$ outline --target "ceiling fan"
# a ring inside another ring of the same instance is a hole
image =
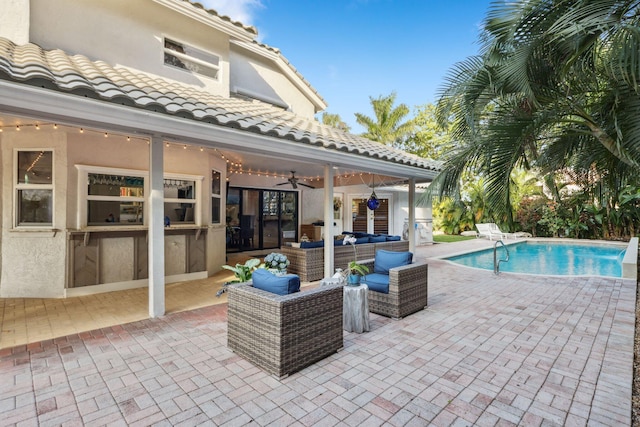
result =
[[[314,187],[303,183],[299,183],[299,179],[295,176],[295,171],[291,171],[291,177],[288,178],[287,182],[280,183],[278,184],[274,184],[277,186],[291,184],[291,185],[293,189],[297,189],[299,184],[300,185],[309,188],[316,188]]]

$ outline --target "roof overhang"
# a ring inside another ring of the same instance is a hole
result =
[[[188,1],[164,0],[153,0],[153,1],[190,18],[237,38],[241,40],[249,41],[254,40],[257,35],[257,31],[255,28],[246,26],[242,23],[233,21],[229,18],[218,15],[216,11],[206,9],[199,4]]]
[[[0,113],[15,115],[57,123],[81,127],[90,127],[101,130],[149,136],[157,135],[169,141],[177,141],[206,147],[250,153],[305,162],[310,162],[366,171],[378,174],[390,175],[406,179],[414,179],[419,183],[432,181],[437,171],[365,156],[321,146],[306,144],[284,138],[276,137],[167,114],[108,102],[10,81],[0,80]]]

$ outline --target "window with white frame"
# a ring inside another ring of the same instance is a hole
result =
[[[205,76],[217,80],[219,79],[220,63],[220,58],[219,56],[168,38],[164,38],[164,64],[170,66],[175,67]]]
[[[78,220],[80,228],[87,226],[111,226],[144,225],[146,216],[146,197],[149,193],[148,172],[144,171],[80,165],[75,165],[78,170],[79,188],[79,201]],[[194,224],[198,219],[197,211],[200,201],[199,195],[203,176],[181,175],[167,173],[164,177],[163,187],[164,203],[164,216],[169,218],[170,224]]]
[[[141,225],[144,221],[144,191],[145,177],[141,175],[136,175],[126,171],[119,173],[106,170],[101,173],[93,172],[88,172],[87,179],[88,184],[86,197],[87,217],[87,225],[91,226],[106,225]]]
[[[215,170],[212,170],[211,181],[211,224],[221,224],[221,196],[222,198],[221,189],[221,173]]]
[[[16,156],[16,177],[15,181],[16,213],[16,226],[52,226],[53,222],[53,152],[45,150],[19,150]]]
[[[177,223],[190,224],[195,223],[195,215],[197,203],[196,190],[196,180],[192,179],[187,179],[179,177],[164,179],[164,212],[165,218],[169,218],[171,224]]]

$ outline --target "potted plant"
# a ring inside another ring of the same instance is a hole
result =
[[[350,244],[353,246],[354,252],[354,261],[349,262],[348,266],[347,285],[354,286],[359,286],[360,284],[361,276],[366,275],[369,271],[368,267],[362,264],[358,264],[357,259],[356,238],[350,235],[345,237],[343,241],[343,245]]]
[[[286,274],[286,270],[290,262],[284,254],[274,252],[267,255],[264,259],[264,263],[261,267],[265,268],[277,275],[281,275]]]
[[[219,297],[224,293],[225,293],[229,284],[246,282],[250,280],[252,276],[253,271],[257,268],[260,263],[260,259],[249,259],[243,264],[236,264],[235,266],[223,265],[222,268],[229,270],[234,272],[235,278],[234,280],[226,282],[222,285],[222,287],[216,294],[217,297]]]

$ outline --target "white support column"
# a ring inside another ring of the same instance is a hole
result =
[[[150,171],[149,169],[150,185],[149,206],[148,249],[149,315],[152,318],[165,315],[165,271],[164,238],[164,201],[163,178],[164,173],[163,154],[163,142],[160,137],[155,135],[151,138],[149,149]]]
[[[332,165],[325,165],[324,170],[324,242],[324,277],[331,277],[334,272],[334,229],[333,225],[334,221],[333,212],[334,182],[333,184],[334,173]]]
[[[415,195],[416,185],[415,178],[410,178],[408,185],[408,209],[409,243],[409,251],[415,253],[416,242],[415,231],[415,223],[416,219],[415,214],[416,211],[415,206]]]

